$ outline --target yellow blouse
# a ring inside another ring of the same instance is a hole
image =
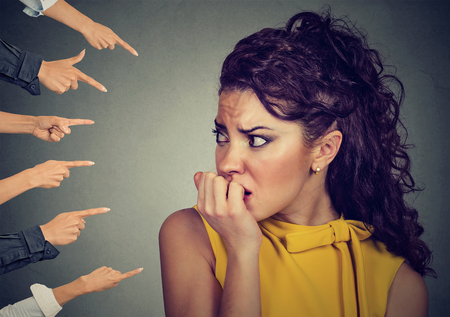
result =
[[[258,223],[264,235],[260,253],[260,272],[262,315],[279,317],[298,316],[344,316],[349,317],[384,316],[389,288],[398,269],[405,259],[390,254],[383,244],[371,238],[371,234],[360,221],[345,220],[341,217],[324,225],[316,226],[305,226],[282,222],[269,218]],[[227,257],[226,245],[223,240],[202,217],[208,234],[216,260],[215,276],[223,287],[226,273]]]

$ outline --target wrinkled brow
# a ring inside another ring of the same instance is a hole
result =
[[[244,134],[248,134],[255,131],[256,130],[263,129],[267,130],[271,130],[272,131],[273,129],[263,126],[257,126],[249,129],[245,129],[239,128],[238,129],[239,132]],[[227,131],[227,129],[225,125],[218,123],[215,119],[214,122],[217,128]]]

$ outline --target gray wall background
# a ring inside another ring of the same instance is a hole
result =
[[[72,57],[86,47],[86,56],[76,67],[103,84],[109,92],[103,93],[82,82],[77,90],[58,95],[42,87],[42,95],[34,97],[18,87],[0,81],[0,110],[14,113],[36,115],[55,115],[71,118],[88,118],[97,122],[92,126],[73,127],[73,133],[54,145],[27,135],[0,135],[0,178],[4,178],[48,160],[93,160],[97,165],[72,169],[70,178],[54,189],[33,189],[0,206],[0,233],[13,232],[35,224],[44,224],[62,212],[105,206],[112,208],[109,213],[88,218],[86,228],[74,244],[60,247],[61,254],[55,260],[43,262],[0,276],[0,307],[30,296],[29,286],[37,282],[56,288],[105,264],[123,272],[144,266],[142,274],[123,282],[115,289],[78,298],[64,306],[60,316],[164,316],[159,262],[158,233],[161,224],[171,212],[196,204],[196,191],[192,179],[194,172],[214,169],[214,139],[210,131],[216,111],[218,78],[222,61],[238,40],[264,27],[277,27],[300,10],[318,10],[327,2],[336,16],[346,15],[369,33],[369,42],[384,53],[389,64],[395,65],[406,89],[406,98],[402,114],[410,134],[408,140],[417,146],[411,151],[413,176],[425,190],[409,199],[419,211],[426,230],[424,237],[434,251],[434,267],[439,275],[439,279],[426,278],[430,296],[430,316],[443,316],[450,311],[449,278],[450,261],[447,200],[449,196],[449,136],[450,22],[450,1],[203,1],[73,0],[68,2],[95,21],[108,26],[138,51],[138,58],[121,48],[98,51],[90,46],[79,33],[47,17],[31,18],[22,13],[20,1],[0,0],[0,37],[22,49],[41,54],[48,61]]]

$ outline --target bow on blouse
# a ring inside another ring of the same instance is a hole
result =
[[[323,246],[332,244],[336,244],[340,242],[346,242],[351,241],[353,237],[360,241],[364,240],[370,237],[371,233],[368,231],[363,223],[359,221],[349,220],[345,220],[342,218],[327,223],[328,227],[320,226],[315,230],[304,232],[287,234],[285,238],[286,240],[286,249],[291,253],[296,253]]]
[[[331,244],[341,251],[342,271],[342,280],[343,294],[351,294],[356,291],[357,302],[354,296],[344,296],[343,301],[345,316],[357,316],[364,317],[369,316],[369,311],[365,276],[364,263],[360,242],[370,237],[371,233],[361,221],[345,220],[341,218],[330,222],[326,225],[317,227],[302,233],[293,233],[287,234],[285,238],[286,248],[289,253],[296,253]],[[352,254],[348,251],[350,247]]]

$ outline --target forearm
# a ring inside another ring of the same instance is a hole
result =
[[[70,283],[64,285],[53,289],[53,293],[57,302],[61,306],[65,305],[66,303],[75,298],[79,296],[83,295],[87,293],[85,290],[85,286],[82,281],[80,277],[74,281]]]
[[[43,12],[44,15],[49,17],[60,22],[81,33],[83,32],[84,27],[94,22],[90,18],[85,15],[77,10],[69,4],[63,0],[59,0],[59,1],[49,8]]]
[[[260,274],[259,273],[259,252],[237,254],[229,251],[228,258],[226,276],[222,297],[219,316],[261,316]]]
[[[17,196],[26,191],[35,187],[32,183],[31,177],[31,169],[28,169],[5,179],[0,180],[0,205],[9,200]]]
[[[31,134],[37,125],[37,117],[25,115],[14,114],[0,111],[0,133],[28,134]]]

